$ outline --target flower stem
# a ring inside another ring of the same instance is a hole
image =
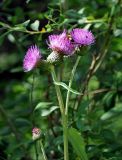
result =
[[[41,140],[39,142],[42,153],[43,157],[44,160],[47,160],[47,156],[46,156],[43,144]]]
[[[63,117],[63,130],[64,144],[64,160],[69,160],[69,156],[68,147],[68,119],[67,115],[64,114]]]
[[[55,87],[57,95],[58,100],[61,113],[63,116],[64,110],[64,105],[62,95],[60,89],[61,88],[57,85],[55,85]],[[54,81],[58,81],[57,78],[54,68],[54,66],[51,66],[51,72],[53,80]]]
[[[36,141],[34,147],[35,145],[35,155],[36,157],[35,156],[36,160],[38,160],[39,156],[37,148]]]
[[[68,109],[69,103],[70,91],[68,88],[66,100],[66,104],[64,116],[63,120],[64,128],[64,148],[66,145],[66,155],[64,155],[64,159],[68,160],[69,156],[68,158]],[[79,55],[74,66],[72,70],[71,77],[69,83],[69,87],[70,89],[73,81],[73,80],[76,69],[81,57]]]
[[[56,89],[57,96],[59,103],[59,105],[61,113],[62,118],[63,130],[64,145],[64,160],[69,160],[68,145],[68,126],[67,115],[65,115],[64,103],[63,100],[62,95],[60,89],[61,88],[57,85],[55,85],[55,89]],[[54,81],[58,81],[57,78],[54,68],[54,66],[51,66],[51,71],[52,77]]]
[[[65,113],[67,116],[68,118],[68,107],[69,103],[70,91],[69,89],[71,88],[74,76],[75,72],[81,58],[81,56],[78,56],[74,66],[73,67],[71,74],[71,77],[69,81],[69,88],[67,92],[66,103]]]

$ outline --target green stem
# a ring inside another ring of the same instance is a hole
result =
[[[62,96],[60,89],[61,88],[57,85],[55,85],[55,89],[56,89],[57,96],[59,103],[59,105],[62,117],[63,131],[64,145],[64,160],[69,160],[68,145],[68,126],[67,115],[65,115],[64,104]],[[52,77],[54,81],[58,81],[57,78],[54,68],[54,66],[51,66],[51,71]]]
[[[63,13],[68,9],[68,1],[66,0],[60,0],[60,12]]]
[[[47,160],[47,156],[46,156],[44,147],[42,141],[40,139],[39,144],[40,142],[40,147],[42,152],[43,158],[45,160]]]
[[[35,145],[35,156],[36,160],[38,160],[39,156],[37,146],[35,141],[34,147]]]
[[[33,95],[34,89],[35,75],[35,71],[33,71],[32,80],[31,88],[30,95],[30,102],[31,110],[30,114],[31,116],[33,128],[35,125],[35,123],[34,120],[35,122],[34,117],[34,107],[35,109],[34,103],[34,99]]]
[[[68,146],[68,119],[67,115],[64,114],[63,117],[63,130],[64,144],[64,160],[69,160]]]
[[[57,85],[55,85],[55,87],[57,95],[58,100],[61,113],[63,116],[64,110],[64,106],[63,99],[61,94],[60,87]],[[54,81],[58,81],[57,78],[54,68],[54,66],[51,66],[51,71],[52,77]]]
[[[71,88],[74,76],[75,72],[81,58],[81,56],[78,56],[74,66],[71,73],[71,77],[69,83],[69,88]],[[68,115],[68,110],[69,100],[70,94],[70,90],[68,90],[66,99],[66,103],[65,114]]]
[[[64,116],[63,120],[64,128],[64,148],[66,145],[66,154],[64,155],[64,159],[68,160],[69,156],[68,158],[68,109],[69,103],[70,91],[68,88],[66,100],[66,104]],[[74,66],[72,70],[71,77],[69,83],[69,87],[70,89],[73,81],[73,80],[76,69],[81,57],[79,55]]]

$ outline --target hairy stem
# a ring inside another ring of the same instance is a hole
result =
[[[61,113],[62,118],[63,132],[64,146],[64,160],[69,160],[68,145],[68,128],[67,115],[65,115],[64,103],[63,100],[62,95],[60,89],[61,88],[57,85],[55,85],[55,87],[57,95],[58,100]],[[54,81],[58,81],[57,78],[54,68],[54,66],[51,66],[51,71],[52,77]]]
[[[62,96],[60,89],[60,87],[56,85],[55,86],[55,87],[57,95],[58,100],[61,113],[63,116],[64,110],[64,104]],[[54,66],[51,66],[51,71],[52,77],[54,81],[58,81],[57,78],[54,68]]]

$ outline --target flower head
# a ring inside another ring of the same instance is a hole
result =
[[[32,139],[35,140],[39,138],[41,134],[41,132],[39,128],[35,127],[34,129],[33,127],[32,134]]]
[[[64,32],[58,35],[50,35],[49,38],[49,48],[50,48],[54,51],[58,53],[61,53],[65,55],[72,55],[74,50],[74,46],[71,42],[66,33],[66,31],[64,31]]]
[[[87,45],[92,45],[90,44],[94,43],[95,39],[94,36],[91,31],[85,30],[87,29],[83,29],[75,28],[77,29],[73,29],[71,33],[71,36],[74,41],[78,46]]]
[[[30,71],[36,67],[42,56],[41,57],[39,49],[36,45],[32,45],[32,47],[31,45],[29,49],[28,49],[23,61],[23,68],[25,72],[26,72]]]

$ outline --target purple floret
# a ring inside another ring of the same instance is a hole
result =
[[[71,36],[74,42],[75,43],[79,46],[85,45],[89,45],[93,44],[95,40],[94,36],[91,31],[85,30],[87,29],[83,29],[75,28],[77,29],[73,29],[71,33]]]
[[[66,31],[64,31],[64,32],[58,35],[50,35],[49,38],[49,48],[50,48],[54,51],[59,52],[57,53],[61,53],[65,55],[72,55],[74,50],[75,49],[74,44],[72,44],[68,37],[66,33]]]
[[[34,45],[30,46],[30,47],[27,51],[23,61],[23,66],[24,72],[26,72],[30,71],[36,67],[42,56],[40,54],[39,48],[35,45]]]

